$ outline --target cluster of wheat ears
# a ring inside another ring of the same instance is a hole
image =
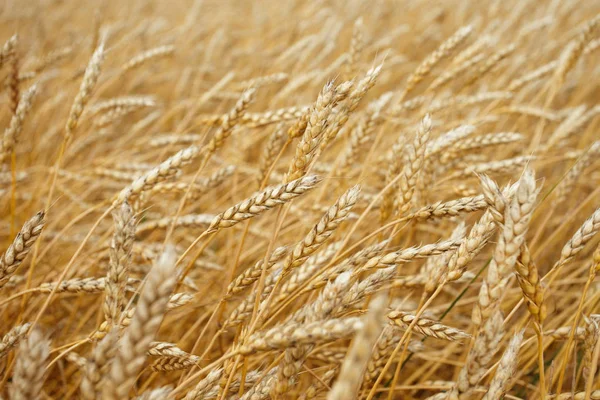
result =
[[[600,1],[485,0],[207,1],[98,1],[8,0],[0,6],[0,215],[0,399],[330,399],[600,399],[600,287],[595,279],[600,270],[600,139],[600,65]]]

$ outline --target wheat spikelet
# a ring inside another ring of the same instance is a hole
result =
[[[465,364],[459,374],[455,387],[458,393],[467,393],[475,386],[485,373],[489,364],[497,351],[500,343],[504,335],[504,331],[502,326],[503,320],[503,316],[501,310],[496,310],[484,324],[471,349],[468,354]]]
[[[238,354],[247,355],[257,352],[273,349],[282,349],[291,346],[295,346],[305,344],[313,344],[333,341],[341,338],[345,338],[351,335],[363,326],[360,318],[352,317],[340,319],[330,319],[326,321],[319,321],[305,324],[299,323],[289,323],[285,325],[275,327],[266,331],[262,331],[251,335],[246,339],[246,343],[240,346],[237,350]]]
[[[358,331],[348,351],[348,353],[342,365],[340,373],[327,397],[328,400],[345,399],[351,399],[356,398],[360,383],[362,382],[366,367],[372,353],[372,350],[384,326],[384,311],[387,301],[387,296],[380,295],[372,301],[368,311],[364,318],[363,325]]]
[[[206,393],[218,382],[222,375],[222,369],[215,369],[210,372],[205,378],[198,382],[196,386],[186,394],[185,400],[198,400],[202,399],[206,397]]]
[[[600,15],[596,15],[595,17],[587,22],[581,30],[576,38],[569,43],[561,55],[559,62],[555,70],[553,78],[554,84],[558,87],[562,85],[568,73],[575,65],[581,56],[586,46],[592,38],[592,36],[597,27],[600,22]]]
[[[546,151],[554,146],[558,143],[564,141],[574,134],[582,130],[585,125],[600,113],[600,106],[596,106],[586,111],[585,107],[581,107],[568,117],[563,122],[552,134],[545,143],[544,148]]]
[[[449,341],[457,341],[471,337],[470,335],[455,328],[449,327],[437,322],[421,316],[413,327],[413,330],[423,335]],[[405,312],[399,311],[391,311],[387,316],[395,325],[406,328],[415,320],[415,316]]]
[[[198,134],[192,134],[178,135],[175,134],[171,135],[162,135],[158,137],[152,139],[148,144],[152,147],[161,147],[169,145],[189,145],[200,141],[203,136]]]
[[[438,154],[443,153],[444,150],[449,149],[454,149],[458,144],[463,142],[476,131],[476,127],[473,125],[460,125],[460,126],[441,135],[436,139],[431,141],[427,144],[426,155],[428,159]]]
[[[585,381],[587,382],[589,375],[590,370],[593,360],[593,354],[596,344],[600,338],[600,318],[597,314],[585,318],[586,325],[585,330],[585,335],[583,343],[584,350],[582,373]]]
[[[550,111],[546,111],[545,109],[537,107],[520,105],[513,106],[509,106],[500,108],[496,110],[496,114],[514,114],[543,119],[554,122],[560,121],[560,117],[554,112]]]
[[[313,175],[305,177],[302,177],[284,184],[268,188],[241,202],[214,217],[206,232],[215,232],[218,230],[231,227],[240,222],[258,215],[265,211],[282,204],[286,203],[299,196],[307,192],[320,182],[319,177]]]
[[[97,176],[102,177],[110,178],[112,180],[122,182],[130,182],[136,179],[140,175],[134,173],[115,170],[104,168],[98,167],[93,169],[92,173]]]
[[[283,147],[285,142],[285,133],[283,125],[279,125],[270,136],[261,154],[259,165],[259,172],[257,176],[257,181],[260,186],[267,177],[268,172],[280,151]]]
[[[44,380],[45,370],[50,349],[50,343],[41,333],[38,329],[34,329],[29,334],[27,338],[20,343],[13,375],[12,383],[9,389],[10,399],[15,400],[27,400],[40,398],[42,391],[42,387]]]
[[[130,201],[134,197],[138,196],[142,193],[152,189],[155,185],[175,175],[181,167],[191,162],[200,152],[199,148],[195,146],[191,146],[181,150],[154,168],[140,176],[118,194],[113,204],[115,205]]]
[[[337,265],[324,271],[318,276],[311,281],[304,291],[307,292],[323,287],[329,280],[333,280],[342,273],[348,271],[353,271],[358,270],[371,259],[378,256],[388,244],[388,241],[384,241],[367,247],[361,250]]]
[[[512,44],[508,46],[499,50],[486,60],[486,62],[477,69],[474,74],[472,78],[468,81],[467,86],[473,85],[476,82],[483,76],[499,64],[503,60],[515,51],[516,45]]]
[[[18,35],[15,34],[8,39],[4,44],[0,50],[0,68],[13,56],[18,40]]]
[[[485,58],[483,54],[479,53],[480,54],[475,54],[453,68],[445,71],[440,74],[440,76],[435,79],[430,86],[429,90],[435,90],[445,85],[454,79],[481,62]]]
[[[544,77],[552,72],[556,69],[558,63],[556,61],[552,61],[526,74],[519,78],[514,79],[508,86],[508,90],[513,92],[517,91],[526,85],[532,82]]]
[[[319,95],[317,100],[306,115],[306,129],[297,129],[303,132],[301,139],[296,148],[294,157],[289,167],[285,180],[286,183],[299,178],[306,174],[306,170],[314,158],[316,152],[325,132],[325,123],[333,107],[334,99],[336,92],[332,82],[328,82],[323,88]],[[295,138],[288,131],[288,136]]]
[[[346,63],[346,73],[349,78],[352,78],[355,74],[359,64],[359,59],[363,50],[365,46],[364,39],[364,25],[362,17],[360,17],[354,22],[353,26],[351,40],[350,45],[350,49]]]
[[[597,209],[582,225],[562,248],[559,260],[555,263],[549,273],[556,273],[576,256],[595,235],[600,229],[600,209]]]
[[[212,385],[213,386],[208,388],[202,393],[196,393],[193,397],[189,397],[189,400],[200,400],[217,399],[219,395],[224,389],[217,383]],[[263,374],[258,371],[249,371],[245,376],[244,385],[244,389],[249,389],[259,381]],[[229,385],[228,399],[234,399],[237,393],[239,392],[241,384],[240,380],[236,379]],[[188,395],[193,392],[191,390]],[[185,400],[188,400],[187,396]]]
[[[281,73],[276,73],[265,76],[258,77],[243,81],[236,85],[238,89],[245,89],[249,87],[253,87],[258,88],[264,86],[282,82],[287,81],[289,77],[288,74],[280,72]]]
[[[507,132],[501,132],[497,133],[494,133],[461,140],[456,143],[450,148],[450,152],[455,153],[460,153],[472,150],[480,149],[488,147],[511,143],[522,140],[523,136],[519,133]],[[454,154],[444,156],[443,161],[447,160],[454,156]]]
[[[333,206],[328,209],[326,213],[301,242],[296,245],[284,262],[282,272],[283,276],[287,276],[291,271],[304,263],[310,256],[316,252],[346,218],[358,199],[360,188],[358,185],[351,188],[342,195]]]
[[[276,371],[271,370],[260,382],[260,383],[254,386],[243,395],[239,400],[263,400],[269,398],[271,388],[276,379]]]
[[[131,322],[124,335],[119,342],[119,348],[106,380],[103,390],[103,398],[122,398],[128,395],[129,391],[145,361],[147,351],[161,323],[168,306],[169,298],[177,280],[175,273],[175,254],[169,249],[163,255],[151,271],[141,293],[140,298]]]
[[[37,288],[40,292],[47,293],[54,291],[57,293],[97,293],[106,291],[107,278],[92,278],[76,278],[67,280],[63,280],[59,285],[55,282],[47,282],[43,283]],[[124,281],[123,290],[131,290],[133,289],[125,284],[131,284],[139,282],[139,280],[130,278]]]
[[[172,343],[164,342],[151,342],[148,351],[148,355],[160,357],[152,363],[151,368],[156,371],[168,371],[179,370],[189,368],[199,363],[201,357],[187,353]]]
[[[429,277],[423,273],[418,273],[416,274],[403,276],[395,278],[391,286],[393,288],[410,288],[418,286],[422,286],[426,285],[429,281]],[[474,274],[466,270],[461,276],[452,282],[463,283],[471,281],[475,276]],[[454,253],[447,256],[450,257],[454,255]],[[440,282],[443,276],[443,274],[440,278]],[[450,279],[446,282],[451,282]]]
[[[47,53],[44,57],[41,57],[35,60],[33,70],[36,74],[44,70],[50,66],[55,64],[69,56],[73,54],[73,47],[69,46],[65,46],[51,51]]]
[[[307,282],[317,274],[321,268],[325,266],[335,255],[339,251],[341,243],[339,241],[331,244],[321,251],[309,258],[306,263],[295,269],[290,275],[287,281],[285,281],[281,287],[280,294],[276,299],[276,303],[282,302],[306,282]]]
[[[110,364],[116,353],[116,345],[118,338],[116,329],[106,335],[103,339],[98,342],[92,353],[92,358],[88,360],[84,368],[82,380],[80,386],[80,392],[82,397],[86,400],[94,400],[100,398],[102,391],[102,386],[103,380],[107,374]]]
[[[226,293],[224,296],[225,300],[240,293],[257,281],[260,277],[263,269],[263,260],[261,259],[252,266],[246,269],[239,275],[228,285]],[[268,271],[279,261],[284,257],[288,249],[285,247],[280,247],[275,249],[269,258],[268,262],[267,271]]]
[[[111,109],[120,108],[129,108],[152,107],[156,105],[156,100],[151,96],[126,96],[120,97],[113,98],[97,103],[89,109],[89,113],[92,117],[97,114],[110,111]]]
[[[111,109],[96,117],[93,122],[94,126],[98,128],[104,128],[110,125],[117,125],[121,121],[128,115],[137,109],[137,107],[118,107]]]
[[[451,175],[450,179],[457,179],[469,176],[475,173],[478,174],[509,174],[516,170],[522,169],[526,164],[534,160],[535,158],[531,156],[519,156],[513,158],[497,161],[487,162],[479,164],[475,164],[468,167]]]
[[[540,323],[546,318],[546,308],[543,302],[543,290],[541,285],[537,267],[533,261],[527,245],[523,245],[520,250],[519,258],[515,264],[515,270],[519,284],[523,292],[523,295],[527,301],[528,309],[532,316]]]
[[[391,157],[386,171],[385,180],[386,187],[399,174],[403,173],[403,171],[401,163],[404,146],[404,137],[402,137],[393,144],[391,151]],[[398,189],[398,185],[397,183],[385,191],[384,191],[380,206],[380,222],[383,223],[389,219],[393,211],[394,199]]]
[[[491,382],[488,392],[484,395],[483,400],[494,400],[503,398],[512,375],[518,361],[518,355],[521,343],[523,340],[523,333],[522,331],[514,335],[501,359],[495,375]]]
[[[466,26],[461,28],[439,46],[434,52],[429,55],[409,77],[407,81],[406,88],[404,89],[405,93],[409,92],[430,73],[431,70],[440,62],[451,55],[454,51],[471,33],[473,29],[471,26]]]
[[[556,195],[555,204],[558,205],[564,202],[568,197],[568,195],[571,191],[576,181],[583,173],[589,165],[593,163],[600,152],[600,141],[597,141],[592,144],[573,167],[568,172],[564,178],[559,183],[556,188]]]
[[[486,207],[487,205],[483,195],[478,195],[476,196],[471,196],[445,202],[440,201],[430,205],[421,208],[406,216],[405,219],[424,219],[450,217],[456,216],[464,212],[472,212],[480,210]]]
[[[12,348],[19,343],[24,336],[25,336],[31,325],[28,323],[16,326],[3,336],[0,342],[0,360],[8,353],[8,351]]]
[[[394,205],[398,215],[403,216],[411,207],[411,203],[420,173],[424,163],[424,159],[432,125],[431,117],[427,114],[422,120],[413,143],[405,149],[407,161],[408,161],[403,170],[398,185],[398,194]]]
[[[25,223],[11,244],[0,259],[0,289],[7,283],[11,276],[15,272],[26,257],[34,244],[40,235],[45,223],[44,219],[45,213],[40,211]]]
[[[102,42],[94,52],[85,71],[81,85],[72,105],[67,121],[65,129],[65,135],[67,140],[69,140],[77,126],[84,109],[92,94],[92,92],[98,80],[101,71],[101,67],[104,60],[104,45]]]
[[[337,277],[335,281],[328,284],[320,295],[313,303],[306,306],[299,311],[298,315],[292,317],[292,321],[309,323],[321,320],[326,320],[330,317],[332,312],[338,305],[341,300],[341,296],[347,291],[350,285],[350,273],[344,273]],[[273,393],[281,395],[287,392],[296,380],[296,376],[305,360],[314,346],[310,344],[287,349],[284,353],[284,357],[278,369],[278,380]]]
[[[386,268],[409,262],[416,259],[422,258],[426,258],[431,256],[438,255],[450,250],[455,249],[459,246],[461,240],[449,239],[450,240],[441,241],[437,243],[413,247],[386,254],[387,255],[373,257],[361,268],[355,271],[355,274],[366,272],[381,268]]]
[[[352,81],[342,83],[335,88],[336,94],[334,101],[336,103],[340,103],[328,124],[327,128],[319,148],[322,150],[336,137],[339,132],[345,125],[348,120],[351,113],[356,110],[361,101],[366,94],[374,85],[382,69],[382,65],[370,69],[363,78],[355,86]]]
[[[191,185],[190,199],[198,199],[203,193],[220,185],[235,172],[236,168],[233,166],[228,166],[218,170],[207,178],[201,178],[193,185],[187,182],[162,182],[155,185],[149,190],[149,194],[164,193],[169,193],[173,192],[178,193],[185,193]]]
[[[504,289],[508,272],[514,267],[520,252],[520,247],[523,245],[538,191],[536,187],[533,171],[528,169],[524,173],[520,180],[515,194],[510,203],[506,207],[504,218],[504,228],[499,238],[493,258],[488,267],[488,273],[479,293],[479,299],[473,313],[473,321],[480,326],[483,320],[487,319],[490,315]]]
[[[454,251],[449,251],[438,256],[432,257],[427,259],[425,264],[421,270],[421,274],[426,276],[425,286],[424,287],[425,293],[432,293],[438,286],[442,277],[447,271],[448,260],[454,255]],[[454,229],[450,238],[462,241],[465,237],[466,229],[465,222],[461,223]]]
[[[193,294],[183,292],[171,295],[166,306],[166,312],[171,311],[184,306],[190,303],[194,298]],[[90,335],[91,340],[100,340],[104,338],[111,329],[111,325],[104,321],[97,330]],[[135,313],[136,309],[135,307],[129,309],[122,314],[122,318],[120,322],[120,327],[127,327],[131,325],[132,319]]]
[[[301,117],[310,108],[306,106],[302,106],[300,107],[287,107],[261,113],[246,113],[241,117],[240,122],[243,125],[255,128],[263,126],[297,119]]]
[[[20,85],[19,76],[21,64],[21,55],[18,49],[18,45],[19,41],[18,37],[9,59],[10,72],[7,81],[7,85],[10,108],[12,114],[15,115],[17,110],[20,94]]]
[[[216,216],[212,214],[188,214],[177,217],[167,217],[142,223],[136,228],[136,233],[141,234],[157,230],[163,230],[168,228],[174,224],[174,228],[185,228],[200,227],[205,228],[209,226]]]
[[[38,90],[37,86],[35,84],[22,94],[15,112],[11,119],[9,126],[5,130],[2,140],[0,156],[0,163],[6,162],[10,156],[16,144],[19,135],[22,129],[25,118],[30,110],[32,105],[33,98],[36,94]]]
[[[367,116],[361,119],[358,125],[352,130],[349,145],[343,155],[339,165],[338,169],[342,174],[356,162],[360,148],[370,141],[374,130],[383,122],[380,114],[383,108],[389,101],[391,99],[392,93],[386,93],[370,105]]]
[[[397,335],[392,325],[386,325],[383,330],[381,336],[374,347],[371,357],[367,365],[364,380],[365,385],[377,379],[381,370],[394,347],[398,344],[400,338]]]
[[[484,92],[468,96],[458,95],[432,102],[427,109],[427,112],[434,114],[439,113],[448,109],[457,108],[461,108],[467,106],[473,106],[485,102],[497,100],[497,101],[504,100],[510,100],[514,95],[510,92],[498,91],[500,92]]]
[[[135,237],[136,223],[131,208],[127,203],[123,203],[119,209],[112,213],[115,227],[110,246],[110,258],[105,287],[105,300],[103,306],[105,318],[109,323],[113,323],[119,320],[121,312],[125,305],[125,288],[127,284],[129,269],[129,265],[131,261],[131,251]]]
[[[372,273],[362,280],[357,282],[347,291],[342,300],[332,313],[335,316],[343,315],[349,310],[358,308],[359,310],[367,298],[371,295],[382,289],[383,285],[391,281],[396,274],[396,268],[392,266],[387,268],[380,269]],[[355,279],[357,274],[350,279]]]
[[[205,147],[208,156],[212,155],[216,150],[223,146],[224,142],[232,133],[234,127],[239,123],[240,119],[245,113],[249,105],[254,99],[257,89],[251,88],[242,93],[240,98],[235,105],[223,119],[219,128],[210,141]]]
[[[131,58],[128,62],[124,64],[122,68],[125,72],[133,69],[147,62],[147,61],[162,57],[168,56],[174,53],[175,47],[171,45],[166,45],[164,46],[159,46],[143,52]]]

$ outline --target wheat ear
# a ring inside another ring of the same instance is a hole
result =
[[[45,213],[40,211],[25,223],[11,244],[0,259],[0,289],[7,283],[11,276],[17,269],[26,257],[34,244],[40,235],[45,223],[44,219]]]
[[[311,176],[303,177],[288,183],[268,188],[258,193],[238,204],[215,216],[207,230],[208,233],[215,232],[221,229],[230,227],[240,222],[258,215],[267,210],[288,202],[297,197],[307,192],[320,182],[319,177],[312,175]]]
[[[115,227],[110,246],[110,258],[105,287],[105,300],[103,306],[105,318],[109,323],[113,323],[119,320],[120,315],[125,305],[125,290],[127,283],[131,257],[131,251],[135,237],[136,221],[133,215],[131,208],[127,203],[123,203],[119,209],[112,213]]]
[[[177,281],[175,266],[175,255],[173,250],[169,248],[161,257],[150,272],[140,295],[140,299],[130,325],[119,342],[119,348],[111,367],[103,389],[103,399],[126,398],[145,361],[147,352],[161,324],[164,314],[167,310],[169,299]]]
[[[40,398],[42,394],[42,387],[50,350],[50,343],[37,328],[30,332],[28,337],[20,343],[12,379],[12,384],[9,389],[10,397],[11,400],[32,400]]]
[[[116,345],[118,338],[118,334],[115,329],[106,335],[103,339],[98,342],[92,353],[91,359],[87,360],[83,372],[82,380],[80,386],[80,392],[83,399],[88,400],[95,400],[100,398],[102,391],[102,383],[108,372],[110,364],[116,353]]]
[[[384,312],[387,302],[387,296],[382,294],[376,297],[371,303],[368,311],[364,318],[362,328],[358,330],[357,334],[349,348],[348,353],[342,365],[340,373],[327,397],[328,400],[355,399],[358,393],[359,386],[363,379],[364,374],[375,345],[384,325]]]
[[[9,350],[19,343],[24,336],[25,336],[31,325],[32,324],[26,323],[27,324],[20,325],[13,328],[6,334],[2,338],[0,341],[0,360],[7,354]]]
[[[483,398],[483,400],[499,400],[503,398],[509,384],[518,361],[518,355],[521,344],[523,340],[523,330],[513,336],[509,343],[507,348],[500,361],[497,369],[488,391]]]

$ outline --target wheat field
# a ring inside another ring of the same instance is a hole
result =
[[[0,399],[45,399],[321,399],[334,400],[449,399],[600,399],[600,287],[595,277],[600,271],[600,104],[600,2],[596,0],[420,0],[240,1],[227,0],[143,1],[6,0],[0,7],[0,193]]]

